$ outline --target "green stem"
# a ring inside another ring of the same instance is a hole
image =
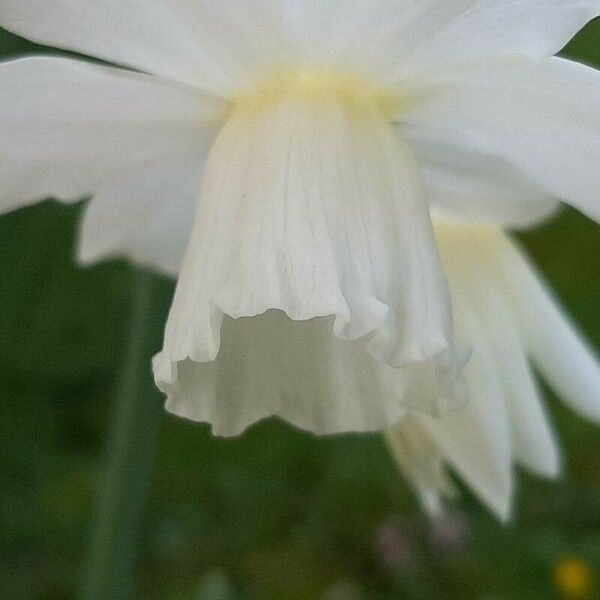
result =
[[[141,271],[136,274],[135,293],[130,332],[122,372],[116,392],[116,401],[109,434],[106,470],[99,494],[95,525],[82,595],[83,600],[124,600],[131,597],[133,590],[133,578],[145,498],[153,465],[158,431],[163,412],[161,396],[154,387],[150,366],[152,354],[158,349],[170,297],[170,285],[148,272]]]

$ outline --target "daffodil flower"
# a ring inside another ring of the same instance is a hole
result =
[[[1,0],[0,25],[31,40],[103,60],[119,68],[56,57],[25,58],[0,65],[0,205],[4,211],[49,196],[69,201],[92,196],[83,222],[79,254],[86,263],[119,252],[179,274],[179,282],[167,326],[164,347],[153,363],[157,384],[168,396],[168,408],[177,414],[211,423],[218,434],[235,434],[262,417],[277,414],[302,427],[322,433],[381,429],[398,422],[412,402],[412,368],[428,371],[435,393],[432,407],[420,400],[418,408],[434,413],[455,394],[453,382],[464,358],[453,343],[451,304],[430,221],[429,208],[467,218],[523,223],[551,212],[560,199],[595,217],[600,217],[600,77],[592,68],[552,57],[589,20],[600,13],[599,0],[221,0]]]
[[[414,412],[386,434],[392,452],[404,472],[416,488],[426,508],[434,514],[443,509],[443,499],[454,495],[455,490],[447,471],[452,468],[496,514],[505,521],[510,516],[514,486],[513,462],[540,476],[557,477],[561,466],[558,444],[542,402],[532,367],[541,373],[550,386],[574,411],[595,422],[600,422],[600,363],[556,302],[542,279],[517,245],[498,229],[488,225],[464,225],[438,220],[436,232],[452,292],[457,337],[472,349],[472,355],[464,370],[463,404],[456,410],[447,412],[436,419]]]

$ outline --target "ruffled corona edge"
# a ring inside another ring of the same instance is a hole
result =
[[[228,436],[240,434],[252,423],[271,416],[278,416],[298,427],[319,434],[372,431],[380,430],[396,423],[411,410],[424,411],[430,414],[439,414],[455,404],[463,393],[457,391],[459,362],[451,369],[444,356],[418,365],[395,369],[368,354],[365,340],[349,342],[336,338],[332,332],[332,317],[325,317],[295,322],[280,311],[270,311],[262,316],[235,320],[228,317],[223,321],[220,352],[215,361],[200,363],[187,359],[174,365],[163,355],[157,355],[154,364],[157,383],[167,397],[166,407],[173,414],[196,421],[212,423],[214,434]]]

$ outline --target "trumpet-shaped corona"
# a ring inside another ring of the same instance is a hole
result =
[[[256,407],[236,401],[238,421],[232,431],[218,424],[217,414],[224,401],[233,402],[234,395],[218,393],[234,374],[219,365],[230,352],[224,348],[220,357],[222,318],[244,319],[279,310],[291,321],[311,321],[347,344],[359,343],[377,360],[396,367],[437,359],[447,352],[451,333],[449,306],[421,181],[412,153],[390,124],[388,100],[360,79],[312,71],[287,71],[260,84],[253,93],[238,98],[212,146],[205,167],[195,222],[166,331],[165,347],[155,360],[156,383],[167,393],[170,410],[192,418],[200,412],[223,434],[239,432],[255,419]],[[397,392],[398,403],[390,405],[386,398],[376,410],[372,401],[368,420],[359,395],[322,392],[336,408],[322,411],[313,423],[288,411],[285,368],[272,386],[280,398],[271,400],[269,414],[280,414],[302,426],[327,433],[343,430],[377,429],[400,417],[406,406]],[[232,321],[229,326],[235,339],[243,324]],[[206,363],[217,362],[217,372],[208,376]],[[289,325],[288,334],[303,329]],[[283,342],[276,337],[268,342],[276,345]],[[448,402],[449,390],[441,402]],[[283,323],[281,317],[269,321]]]

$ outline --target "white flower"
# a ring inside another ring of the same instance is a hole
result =
[[[543,476],[555,477],[560,471],[560,456],[555,437],[541,401],[530,361],[554,390],[573,410],[588,418],[600,423],[600,364],[556,303],[543,282],[517,246],[498,229],[490,226],[462,225],[440,222],[435,229],[452,292],[457,337],[472,348],[472,356],[464,371],[466,387],[462,406],[435,419],[423,414],[411,414],[386,435],[389,445],[400,466],[417,490],[427,508],[434,513],[440,510],[442,498],[453,495],[454,489],[446,471],[450,467],[503,519],[509,518],[513,491],[513,462]]]
[[[597,218],[600,214],[597,190],[600,184],[600,76],[588,67],[551,57],[590,19],[600,13],[600,0],[356,0],[350,3],[331,0],[1,0],[0,25],[40,43],[68,49],[136,70],[124,70],[58,58],[31,58],[2,64],[0,70],[0,206],[5,210],[51,195],[67,201],[92,195],[82,228],[80,255],[85,262],[119,252],[175,272],[180,268],[181,250],[191,236],[166,332],[164,350],[155,358],[155,375],[173,413],[211,422],[219,434],[235,434],[258,419],[275,413],[313,431],[372,430],[392,425],[405,413],[412,378],[392,368],[417,363],[427,372],[439,371],[439,384],[451,379],[460,363],[451,346],[451,307],[430,224],[429,204],[446,213],[520,223],[550,212],[560,198]],[[453,391],[446,385],[432,405],[420,408],[434,411]]]

